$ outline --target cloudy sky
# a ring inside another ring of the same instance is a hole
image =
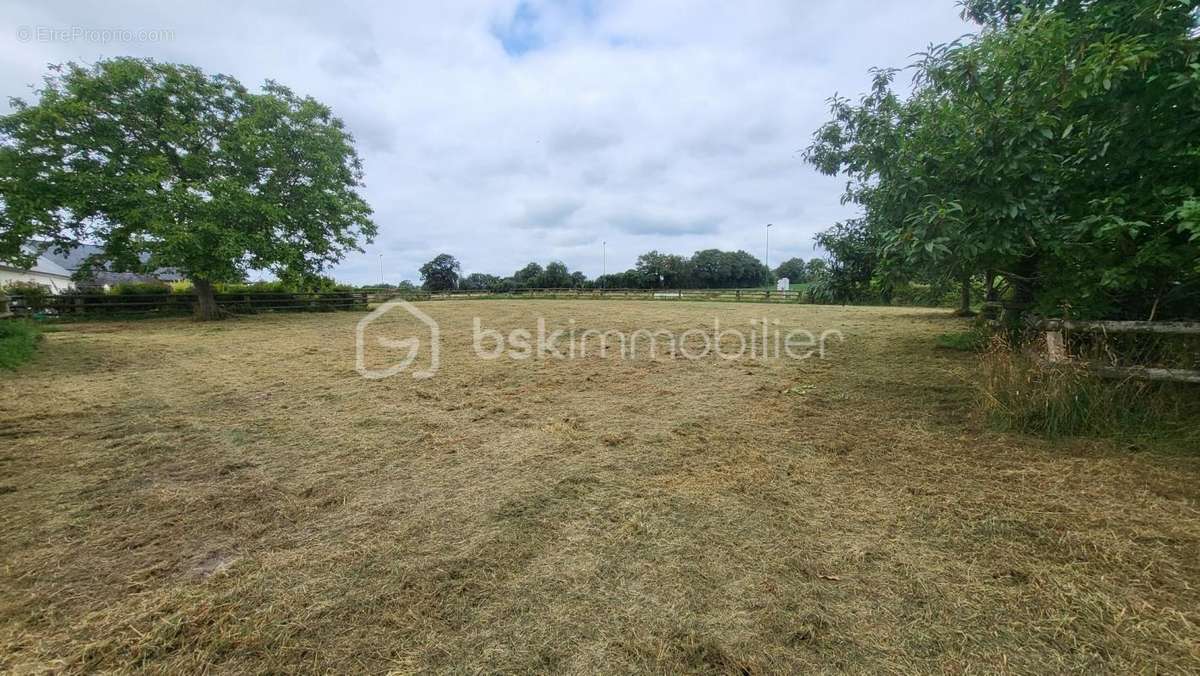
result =
[[[454,254],[467,272],[510,273],[527,262],[561,260],[593,277],[602,271],[602,242],[607,241],[607,271],[627,270],[647,250],[686,254],[705,248],[742,249],[764,256],[764,225],[771,222],[770,260],[813,256],[812,233],[853,213],[839,201],[843,181],[822,177],[802,162],[799,152],[826,115],[826,99],[835,92],[856,96],[867,88],[870,66],[907,64],[911,53],[969,32],[952,0],[887,0],[700,2],[693,0],[504,0],[354,3],[8,1],[0,20],[0,94],[26,97],[51,63],[131,55],[188,63],[234,76],[253,87],[270,77],[329,104],[354,132],[366,169],[365,195],[376,213],[381,236],[333,271],[341,281],[378,282],[381,253],[386,281],[417,280],[417,267],[441,251]],[[141,31],[108,40],[89,29]]]

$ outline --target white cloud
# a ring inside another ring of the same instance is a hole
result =
[[[680,0],[487,1],[476,3],[289,3],[27,2],[9,4],[0,19],[0,94],[22,96],[44,75],[46,64],[130,54],[186,63],[235,76],[251,87],[271,78],[328,103],[353,131],[366,165],[366,194],[381,230],[378,241],[334,270],[337,277],[354,282],[378,281],[380,252],[389,281],[416,279],[418,266],[439,252],[454,253],[466,270],[507,274],[529,261],[559,259],[594,276],[601,271],[600,241],[607,241],[609,271],[624,269],[649,248],[683,254],[711,246],[763,253],[763,225],[771,221],[771,261],[812,256],[812,233],[851,213],[839,200],[843,181],[822,177],[802,162],[799,152],[826,115],[826,99],[836,92],[853,96],[867,88],[869,66],[905,64],[912,53],[968,31],[953,0],[709,3]],[[20,42],[16,37],[19,26],[173,29],[174,40],[152,43]]]

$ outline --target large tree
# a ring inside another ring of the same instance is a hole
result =
[[[833,119],[818,132],[807,158],[827,173],[844,173],[851,179],[847,198],[863,207],[865,225],[878,249],[880,270],[885,274],[938,273],[963,280],[995,271],[1012,287],[1014,305],[1084,316],[1115,317],[1194,316],[1200,300],[1200,196],[1195,177],[1200,174],[1200,49],[1194,0],[1122,0],[1010,2],[1006,0],[969,0],[965,14],[984,25],[978,35],[933,48],[915,64],[913,93],[903,99],[891,90],[892,71],[878,71],[873,90],[857,102],[833,99]]]
[[[457,288],[459,282],[461,267],[459,262],[452,255],[441,253],[418,269],[425,289],[431,291],[438,291],[451,290]]]
[[[531,262],[513,274],[512,278],[517,286],[523,288],[536,288],[540,287],[544,271],[541,265],[535,262]]]
[[[689,263],[685,257],[673,254],[666,254],[653,250],[637,257],[636,269],[644,279],[642,285],[649,287],[677,288],[689,286]]]
[[[572,286],[572,280],[570,272],[565,263],[558,261],[551,261],[546,267],[541,276],[540,282],[539,286],[543,288],[568,288]]]
[[[775,276],[780,279],[787,278],[790,283],[797,284],[804,283],[807,279],[808,272],[806,262],[801,258],[795,257],[787,260],[780,264],[774,271]]]
[[[826,300],[844,303],[861,301],[869,297],[878,262],[877,247],[863,219],[852,219],[845,222],[837,223],[832,227],[815,235],[816,243],[829,254],[829,263],[823,274],[816,280],[821,294]]]
[[[745,251],[728,252],[715,249],[696,251],[690,260],[691,274],[700,288],[730,288],[757,287],[769,282],[767,269],[757,258]]]
[[[212,284],[243,279],[248,270],[270,270],[283,277],[315,276],[376,235],[370,209],[357,190],[362,184],[362,169],[349,132],[328,107],[269,80],[259,92],[249,91],[231,76],[206,74],[194,67],[121,57],[89,66],[72,63],[51,68],[33,103],[12,99],[13,113],[0,118],[0,259],[30,264],[26,243],[38,239],[64,250],[82,242],[100,244],[105,250],[103,264],[112,269],[145,272],[172,267],[194,283],[200,319],[219,317]]]

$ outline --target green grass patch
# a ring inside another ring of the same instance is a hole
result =
[[[0,320],[0,368],[11,370],[31,359],[34,354],[41,335],[41,329],[31,321],[17,319]]]
[[[974,352],[980,351],[987,345],[988,337],[984,331],[978,328],[973,328],[966,331],[944,333],[937,336],[936,341],[938,347],[952,350]]]

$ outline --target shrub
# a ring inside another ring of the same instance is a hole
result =
[[[3,287],[3,292],[10,296],[21,296],[23,300],[25,307],[35,311],[40,310],[44,308],[46,299],[53,294],[43,286],[33,282],[9,282]]]
[[[162,282],[124,282],[114,285],[106,292],[111,295],[144,295],[169,294],[173,291],[170,285]]]
[[[39,328],[32,322],[25,320],[8,319],[0,321],[0,368],[11,370],[33,357],[40,334]]]
[[[807,285],[804,291],[805,297],[805,301],[812,304],[835,304],[836,300],[831,280],[828,275],[820,275],[811,280]]]
[[[224,283],[215,285],[216,292],[233,294],[238,293],[319,293],[355,290],[352,285],[339,284],[327,277],[315,277],[302,280],[287,280],[261,281],[250,283]]]
[[[261,281],[252,283],[221,283],[214,285],[216,293],[230,294],[243,293],[281,293],[295,291],[282,281]]]

